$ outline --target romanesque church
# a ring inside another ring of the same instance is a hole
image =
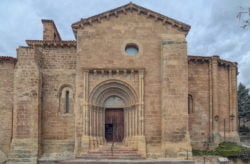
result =
[[[192,148],[203,149],[205,145],[212,147],[225,140],[238,141],[237,124],[237,63],[224,60],[217,56],[204,57],[188,55],[186,37],[190,29],[189,25],[160,14],[132,3],[111,10],[79,21],[72,24],[72,28],[75,40],[62,40],[54,22],[50,20],[42,20],[43,26],[43,40],[26,40],[27,45],[17,47],[17,58],[7,57],[0,57],[0,151],[8,159],[8,163],[16,163],[20,162],[36,164],[43,160],[55,160],[80,158],[92,151],[101,149],[112,145],[133,150],[136,155],[145,158],[170,158],[185,159],[187,155],[191,156]]]

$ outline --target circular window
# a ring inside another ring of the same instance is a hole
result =
[[[125,48],[125,50],[126,54],[130,56],[134,56],[138,54],[139,50],[137,45],[133,44],[127,44]]]

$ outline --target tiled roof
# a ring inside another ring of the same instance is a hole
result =
[[[0,61],[3,61],[14,62],[14,63],[18,60],[16,58],[8,56],[0,56]]]

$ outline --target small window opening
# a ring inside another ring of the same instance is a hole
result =
[[[139,50],[137,45],[135,44],[127,44],[125,48],[125,50],[126,54],[130,56],[134,56],[138,54]]]
[[[57,36],[56,37],[56,33],[54,33],[54,40],[55,40]]]
[[[70,108],[69,110],[70,103],[69,96],[69,91],[66,91],[65,100],[65,112],[68,113],[69,113]]]
[[[193,105],[193,97],[190,95],[188,95],[188,114],[190,114],[194,112]]]

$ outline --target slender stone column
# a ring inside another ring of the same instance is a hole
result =
[[[90,116],[89,114],[90,125],[89,128],[91,138],[93,135],[93,107],[92,105],[89,111]]]
[[[102,132],[103,131],[102,133],[104,142],[105,140],[105,107],[104,109],[103,107],[102,112],[103,126]]]
[[[135,112],[133,108],[134,107],[130,107],[131,111],[131,124],[132,124],[131,128],[132,134],[130,135],[134,136],[135,134],[135,113],[134,115]]]
[[[237,67],[237,63],[234,63],[232,67],[231,65],[231,114],[230,112],[231,117],[230,122],[231,120],[231,129],[232,133],[231,140],[236,141],[234,142],[238,142],[240,141],[238,131],[238,112],[237,95],[237,73],[238,75]]]
[[[219,56],[213,56],[212,59],[211,67],[212,69],[212,96],[213,106],[212,104],[213,110],[213,139],[215,143],[219,143],[220,142],[219,127],[220,118],[219,115],[219,110],[218,93],[218,64]]]
[[[128,136],[131,137],[131,109],[129,108],[127,108],[128,112]]]
[[[77,79],[77,85],[79,84],[80,86],[76,88],[76,97],[77,99],[76,104],[82,104],[83,101],[82,116],[82,122],[80,122],[84,125],[82,125],[83,129],[82,131],[81,142],[80,146],[77,146],[81,148],[75,150],[76,157],[77,156],[81,156],[79,155],[81,154],[88,151],[89,149],[89,140],[90,132],[89,125],[90,119],[89,115],[90,115],[89,109],[90,107],[88,103],[88,89],[89,75],[89,71],[88,70],[84,70],[80,71],[82,74],[82,76],[79,76]],[[78,95],[79,94],[84,96],[77,97]],[[81,93],[78,93],[79,92]]]
[[[124,108],[124,139],[126,139],[126,108]]]
[[[88,97],[88,71],[86,70],[84,70],[83,74],[84,74],[83,76],[84,80],[83,78],[84,88],[84,94],[83,92],[84,96],[83,98],[84,100],[84,107],[83,109],[84,113],[83,111],[84,117],[84,127],[83,125],[84,129],[84,135],[89,135],[89,112]]]
[[[75,156],[79,156],[81,152],[82,140],[82,136],[85,135],[86,131],[85,126],[85,115],[86,113],[84,109],[85,109],[84,94],[84,89],[85,83],[84,79],[83,81],[81,80],[85,78],[84,77],[84,72],[78,70],[76,75],[75,86],[75,99],[74,104],[75,122],[75,145],[74,152]]]
[[[128,135],[128,109],[126,108],[124,108],[125,124],[125,139],[127,139]]]
[[[132,108],[134,108],[135,114],[135,136],[139,135],[138,134],[138,110],[136,105]]]
[[[232,112],[232,76],[231,78],[232,74],[232,69],[231,67],[233,66],[229,65],[228,68],[228,94],[229,106],[227,118],[229,120],[228,123],[228,128],[227,132],[230,133],[232,130],[232,121],[230,119],[230,115]]]
[[[100,107],[98,107],[97,110],[98,117],[97,118],[97,134],[98,138],[100,138],[101,126],[101,117],[100,112],[101,114]]]
[[[208,73],[209,79],[209,132],[208,136],[209,134],[208,138],[211,143],[213,139],[213,86],[212,71],[212,58],[211,60],[210,58],[208,67],[209,71]]]
[[[143,69],[139,70],[139,77],[138,75],[139,81],[138,99],[138,106],[134,109],[137,110],[137,116],[138,120],[137,123],[138,123],[137,130],[138,128],[137,143],[138,153],[143,156],[146,157],[146,139],[144,133],[144,70]]]
[[[97,129],[98,125],[98,114],[97,107],[94,108],[95,117],[93,118],[95,118],[94,125],[95,134],[94,135],[95,137],[99,136],[97,135],[98,131],[98,127]]]
[[[139,117],[138,115],[139,119],[138,123],[139,131],[139,135],[144,135],[144,108],[143,110],[144,104],[144,70],[140,70],[139,73],[139,98],[138,102],[139,101],[138,111],[139,115],[138,113]]]
[[[94,142],[94,146],[97,138],[97,113],[96,108],[98,107],[93,107],[93,135],[94,139],[93,137]]]

